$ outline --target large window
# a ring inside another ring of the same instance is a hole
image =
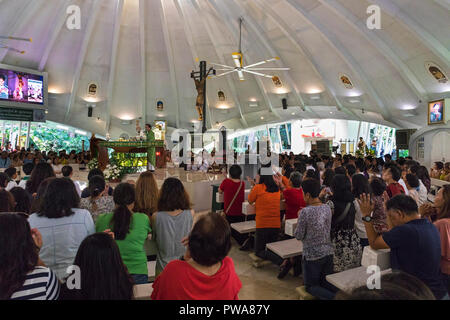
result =
[[[29,139],[29,145],[34,144],[37,149],[44,151],[56,151],[65,150],[69,152],[74,149],[77,152],[81,152],[84,140],[84,150],[89,150],[89,133],[73,128],[48,121],[45,123],[31,123]],[[24,122],[23,121],[20,129],[20,122],[14,121],[0,121],[0,130],[2,134],[2,148],[10,142],[13,149],[26,147],[26,143],[28,128],[28,123]]]

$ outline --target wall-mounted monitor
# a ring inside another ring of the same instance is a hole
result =
[[[43,109],[48,107],[48,74],[44,72],[39,72],[34,70],[0,64],[0,106],[21,107],[29,107]]]

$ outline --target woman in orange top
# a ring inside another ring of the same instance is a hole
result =
[[[278,186],[275,182],[272,175],[261,175],[259,174],[257,178],[256,184],[252,189],[248,197],[248,202],[251,204],[255,204],[256,219],[255,248],[255,255],[261,258],[269,260],[278,265],[282,264],[283,259],[266,249],[266,243],[277,242],[280,231],[281,224],[280,217],[280,191]]]

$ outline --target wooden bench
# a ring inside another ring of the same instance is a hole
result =
[[[438,186],[438,187],[442,187],[447,184],[450,184],[450,182],[438,179],[432,178],[431,179],[431,185]]]
[[[149,261],[147,262],[148,274],[148,280],[149,282],[153,282],[155,280],[156,270],[156,261]]]
[[[363,251],[363,255],[361,261],[362,266],[357,268],[350,269],[342,272],[329,275],[326,276],[326,280],[341,290],[348,292],[360,286],[366,285],[368,277],[372,274],[367,274],[367,268],[371,265],[377,265],[380,267],[381,275],[393,272],[390,268],[390,249],[374,250],[370,246],[366,246]]]
[[[390,268],[390,249],[386,249],[376,250],[372,249],[369,245],[363,248],[363,253],[361,261],[361,265],[367,267],[371,265],[378,265],[382,271]]]
[[[294,237],[294,234],[297,227],[298,221],[298,219],[288,219],[286,220],[285,221],[285,234],[290,236]]]
[[[373,273],[367,273],[367,267],[361,265],[361,267],[350,269],[339,273],[331,274],[326,276],[326,280],[333,285],[339,289],[348,293],[349,293],[354,289],[363,286],[367,284],[367,280]],[[387,269],[382,271],[381,270],[381,275],[392,273],[392,269]]]
[[[246,216],[250,215],[254,215],[256,214],[255,210],[255,206],[248,203],[250,202],[246,201],[242,203],[242,211],[243,215],[247,215]]]
[[[302,253],[303,247],[302,242],[296,239],[287,239],[289,240],[285,240],[266,244],[266,249],[270,250],[282,258],[285,259],[301,255]]]
[[[133,287],[134,297],[135,300],[151,300],[151,295],[153,291],[153,283],[149,283],[147,284],[134,285]]]
[[[252,220],[248,221],[240,222],[236,223],[232,223],[230,224],[231,228],[232,228],[241,234],[251,233],[256,231],[256,222],[255,220]]]

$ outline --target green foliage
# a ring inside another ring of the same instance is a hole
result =
[[[34,143],[39,150],[45,150],[47,151],[52,150],[56,151],[65,150],[69,152],[74,149],[77,153],[82,151],[82,141],[85,141],[84,146],[85,150],[89,150],[89,141],[88,137],[68,132],[65,130],[54,129],[43,125],[37,126],[31,126],[30,136],[32,143]]]

